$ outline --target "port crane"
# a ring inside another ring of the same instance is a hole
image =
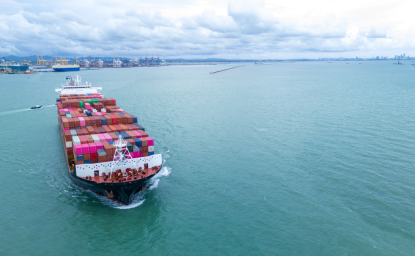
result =
[[[37,64],[40,65],[46,65],[46,63],[47,61],[43,59],[42,55],[40,53],[40,60],[39,58],[37,54],[36,53],[37,60]]]
[[[2,64],[4,69],[4,72],[8,74],[13,74],[12,70],[8,68],[4,60],[2,60]]]
[[[58,59],[56,53],[55,56],[56,63],[58,63],[62,65],[68,65],[69,60],[67,60],[64,58]]]

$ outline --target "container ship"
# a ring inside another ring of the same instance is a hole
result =
[[[74,71],[78,71],[80,70],[80,66],[76,64],[70,65],[66,65],[56,64],[58,65],[53,65],[52,68],[55,72],[61,72]]]
[[[162,154],[154,154],[154,141],[137,122],[137,117],[128,113],[116,105],[116,100],[112,98],[105,98],[100,92],[103,87],[92,87],[89,82],[82,83],[81,77],[77,76],[73,78],[69,75],[65,84],[54,90],[60,94],[57,100],[57,111],[60,130],[70,178],[76,185],[126,205],[130,204],[133,196],[137,193],[145,190],[146,183],[162,169]]]

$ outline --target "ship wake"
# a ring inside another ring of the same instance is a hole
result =
[[[26,109],[14,110],[10,111],[0,112],[0,116],[13,114],[17,113],[22,112],[33,110],[34,109],[27,108]],[[42,108],[47,108],[57,106],[55,105],[45,105],[47,106],[42,106]]]
[[[161,177],[170,175],[171,171],[171,168],[167,167],[163,167],[154,177],[152,177],[149,183],[150,187],[149,186],[148,191],[150,191],[158,187],[159,183]]]

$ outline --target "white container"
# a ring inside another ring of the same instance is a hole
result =
[[[72,136],[72,139],[73,145],[77,145],[81,144],[80,140],[78,136]]]
[[[148,146],[148,152],[154,152],[154,146]]]
[[[66,144],[66,148],[72,148],[72,141],[67,141]]]
[[[93,112],[97,112],[97,110],[96,109],[92,109]]]
[[[94,143],[99,142],[100,142],[100,140],[98,136],[99,135],[93,134],[91,135],[92,139],[93,137]]]
[[[102,108],[104,109],[101,109],[101,112],[106,112],[106,109]]]

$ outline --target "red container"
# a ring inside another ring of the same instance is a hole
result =
[[[148,145],[148,141],[144,138],[138,138],[141,140],[142,144],[143,147],[147,147]]]
[[[112,124],[118,124],[117,118],[115,116],[111,115],[110,116],[112,119]]]
[[[91,124],[90,120],[88,116],[86,116],[84,117],[86,126],[90,126]]]
[[[104,129],[106,133],[112,132],[112,130],[107,126],[103,126]]]
[[[91,135],[85,135],[85,137],[87,141],[87,143],[94,143],[94,141]]]
[[[68,118],[69,126],[69,128],[74,128],[74,122],[73,118]]]
[[[79,138],[81,142],[81,144],[87,144],[87,141],[84,135],[80,136],[79,137]]]
[[[106,115],[103,117],[105,117],[107,121],[107,125],[112,125],[112,118],[110,116]]]
[[[136,145],[136,142],[132,139],[127,139],[126,141],[133,145]]]
[[[64,132],[65,140],[68,141],[72,141],[72,136],[70,131],[69,130],[65,130]]]
[[[97,153],[90,153],[91,160],[96,159],[97,159]]]
[[[143,137],[148,137],[148,134],[145,132],[141,130],[138,130],[139,133],[142,134]]]
[[[94,132],[95,132],[93,127],[89,126],[91,127],[86,127],[88,134],[94,134]]]
[[[87,128],[81,128],[83,136],[84,135],[90,134],[89,133],[88,131]]]
[[[93,127],[94,133],[94,134],[98,134],[101,133],[99,127]]]
[[[126,131],[127,134],[133,139],[137,138],[137,135],[131,131]]]
[[[107,126],[111,129],[111,132],[117,132],[117,128],[113,125],[111,125]]]

